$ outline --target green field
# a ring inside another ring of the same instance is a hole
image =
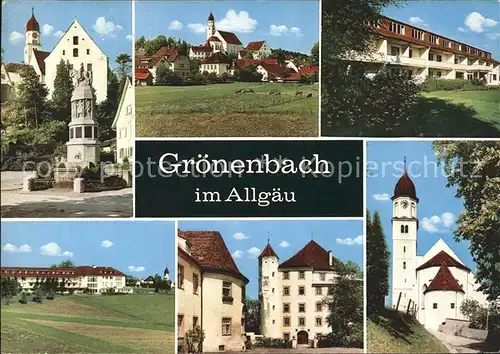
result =
[[[449,351],[438,339],[431,334],[420,324],[415,319],[409,318],[401,313],[394,310],[386,309],[374,320],[368,319],[367,338],[367,346],[368,352],[375,353],[448,353]]]
[[[25,304],[13,303],[1,308],[1,350],[6,353],[108,353],[174,353],[174,323],[175,311],[174,294],[131,295],[118,296],[78,295],[59,297],[52,301],[46,300],[41,304]]]
[[[422,95],[426,98],[420,102],[419,111],[421,113],[422,121],[427,123],[426,136],[465,137],[500,137],[500,90],[496,89],[481,91],[441,91],[426,93]]]
[[[214,137],[232,136],[237,137],[249,136],[286,137],[317,136],[319,107],[318,85],[263,83],[230,83],[195,86],[161,86],[135,87],[136,107],[136,136],[145,137],[193,137],[197,136]],[[235,93],[242,89],[255,91],[248,93]],[[280,95],[270,94],[271,91],[278,91]],[[311,98],[306,96],[312,94]]]

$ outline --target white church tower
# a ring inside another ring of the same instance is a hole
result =
[[[417,232],[418,228],[417,209],[417,204],[419,200],[416,195],[416,190],[414,184],[408,175],[406,169],[406,158],[405,161],[405,168],[403,174],[396,184],[392,199],[393,203],[392,232],[393,249],[392,268],[392,305],[395,309],[400,295],[399,311],[405,311],[410,300],[416,301],[413,295],[413,290],[416,283],[417,251]]]
[[[280,293],[281,289],[280,284],[280,279],[278,275],[279,258],[270,245],[269,240],[267,245],[259,257],[259,296],[261,307],[261,334],[267,337],[274,338],[280,338],[281,336],[280,330],[281,322],[280,314],[281,312]]]
[[[214,36],[216,32],[215,25],[215,21],[214,16],[211,11],[210,14],[208,18],[207,31],[207,40],[212,36]]]
[[[34,8],[32,8],[32,15],[28,22],[26,26],[25,40],[24,57],[24,64],[28,65],[32,65],[32,60],[36,60],[32,57],[33,49],[41,50],[40,33],[40,28],[39,24],[34,15]]]

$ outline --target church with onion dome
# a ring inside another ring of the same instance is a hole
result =
[[[481,292],[471,269],[456,255],[452,249],[443,239],[439,239],[424,255],[417,255],[417,248],[419,224],[417,215],[419,199],[417,194],[415,185],[408,174],[405,167],[404,173],[397,182],[392,199],[393,208],[392,219],[392,307],[404,312],[409,311],[415,313],[418,320],[427,328],[436,330],[448,319],[465,319],[460,310],[461,303],[467,299],[477,300],[482,306],[487,304],[486,296]]]
[[[21,82],[20,72],[23,66],[28,65],[32,66],[42,82],[47,86],[50,98],[54,89],[54,81],[56,77],[57,66],[62,60],[68,63],[73,70],[80,70],[83,66],[84,70],[90,72],[92,76],[92,82],[97,104],[107,99],[107,82],[108,58],[104,52],[98,47],[96,43],[75,17],[51,51],[45,51],[42,47],[40,26],[33,7],[31,16],[27,22],[24,35],[25,39],[24,52],[24,57],[18,59],[23,62],[2,64],[2,101],[10,100],[14,87]]]

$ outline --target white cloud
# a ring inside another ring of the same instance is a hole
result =
[[[132,36],[133,35],[128,34],[130,35],[126,35],[126,39],[131,41],[133,39]]]
[[[128,270],[131,272],[141,272],[145,271],[145,267],[143,266],[139,266],[137,267],[133,265],[129,266],[128,265]]]
[[[421,225],[424,230],[430,233],[444,233],[449,232],[455,223],[455,218],[454,214],[448,212],[444,212],[441,216],[434,215],[430,217],[424,217],[421,221]]]
[[[179,21],[177,20],[173,20],[175,21],[170,22],[168,29],[171,30],[181,30],[183,28],[183,24]]]
[[[104,240],[103,242],[102,240],[101,246],[105,248],[108,248],[113,246],[114,245],[113,242],[112,242],[108,240]]]
[[[248,248],[247,252],[251,258],[256,258],[260,255],[261,251],[259,248],[253,247],[249,249]]]
[[[47,36],[51,35],[54,29],[54,27],[48,24],[44,24],[41,31],[42,35]]]
[[[238,232],[233,235],[233,238],[239,240],[247,239],[250,238],[243,233],[239,232]]]
[[[216,22],[216,28],[225,31],[229,31],[243,33],[249,33],[254,31],[257,25],[257,20],[250,17],[248,12],[244,11],[240,11],[239,13],[232,9],[227,12],[225,17],[220,21]]]
[[[55,37],[59,37],[59,38],[63,36],[64,34],[64,32],[59,30],[60,31],[56,31],[54,34]]]
[[[32,250],[31,246],[30,246],[26,244],[22,245],[19,247],[9,243],[6,243],[2,248],[2,250],[6,252],[13,253],[22,252],[20,253],[27,252],[31,252]]]
[[[242,258],[242,257],[244,254],[244,252],[240,250],[236,250],[236,251],[232,253],[233,258]]]
[[[300,28],[296,27],[291,27],[290,29],[290,33],[291,33],[297,36],[301,36],[303,35]]]
[[[107,22],[106,21],[105,17],[98,17],[95,24],[92,26],[94,30],[102,36],[107,36],[114,37],[116,36],[116,32],[123,30],[123,27],[120,25],[116,25],[112,22],[111,21]]]
[[[12,44],[18,44],[22,42],[24,38],[24,34],[14,31],[10,33],[9,38],[9,42]]]
[[[198,23],[190,23],[186,26],[189,30],[190,31],[197,34],[204,33],[206,30],[206,26],[202,24]]]
[[[348,245],[362,245],[364,236],[362,235],[360,235],[354,238],[348,238],[340,239],[342,238],[337,238],[336,241],[337,244]]]
[[[270,25],[270,34],[274,36],[280,36],[285,34],[288,33],[288,27],[284,25]]]
[[[52,242],[49,243],[44,245],[40,247],[40,253],[41,255],[50,256],[61,256],[72,257],[74,253],[66,250],[63,253],[61,247],[56,243]]]
[[[417,16],[413,17],[410,17],[408,21],[412,24],[416,25],[420,25],[424,24],[424,20]]]
[[[284,248],[289,247],[290,247],[290,243],[286,241],[281,241],[283,242],[280,242],[279,246]]]
[[[484,32],[486,26],[487,27],[492,27],[497,26],[498,22],[492,19],[484,17],[480,13],[476,12],[473,12],[469,14],[465,20],[465,24],[471,31],[475,32],[480,33]]]
[[[467,30],[461,27],[459,27],[456,29],[460,32],[467,32]]]
[[[378,201],[386,201],[390,200],[390,195],[387,193],[384,193],[380,194],[373,194],[372,198]]]

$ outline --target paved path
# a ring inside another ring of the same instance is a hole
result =
[[[355,348],[304,348],[288,349],[266,348],[256,348],[251,350],[247,350],[246,353],[269,353],[278,354],[276,353],[285,354],[305,354],[312,353],[316,354],[329,353],[363,353],[363,349]],[[239,354],[242,352],[233,352]]]
[[[483,341],[476,340],[447,334],[433,330],[428,329],[428,331],[441,341],[452,353],[478,353],[482,352],[485,346]]]
[[[8,218],[46,218],[50,217],[55,218],[59,217],[68,218],[93,217],[132,217],[133,211],[133,192],[132,188],[128,188],[119,190],[80,194],[72,192],[66,192],[56,191],[52,189],[27,193],[20,190],[8,190],[2,188],[1,199],[1,216]]]

